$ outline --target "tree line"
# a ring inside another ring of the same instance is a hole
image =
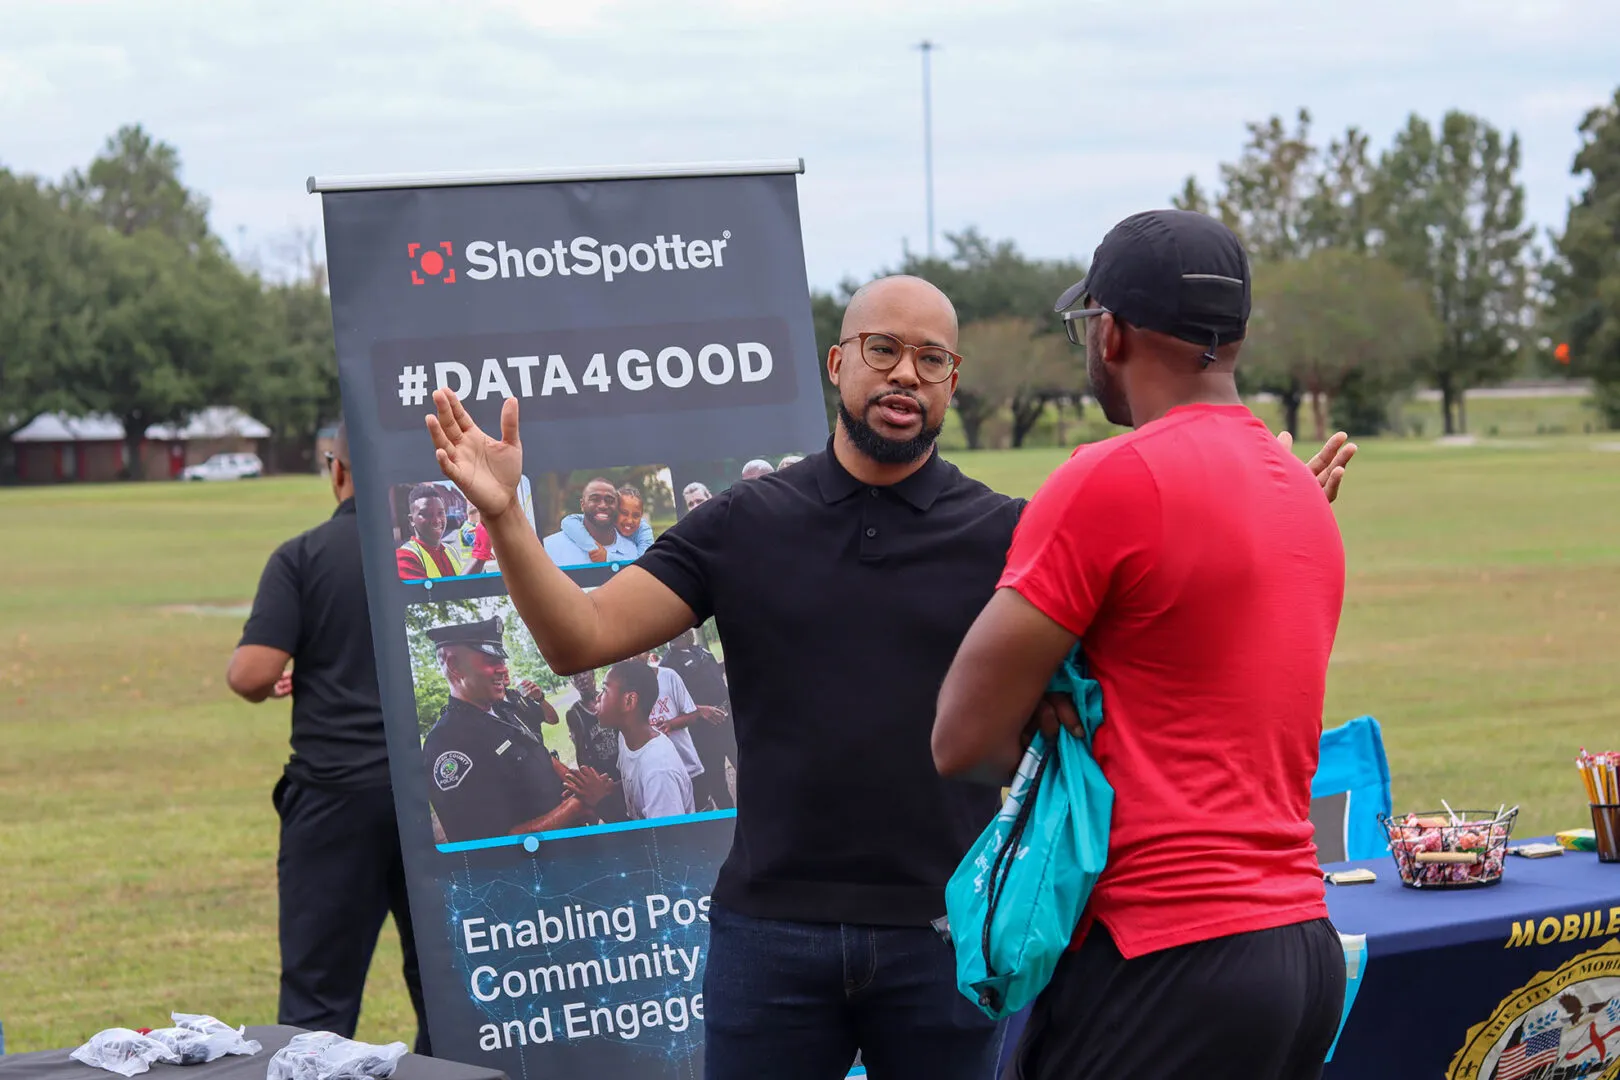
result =
[[[1572,170],[1584,183],[1562,229],[1539,240],[1525,219],[1520,140],[1479,117],[1453,110],[1433,123],[1415,114],[1380,151],[1354,126],[1322,143],[1307,111],[1247,124],[1245,140],[1210,192],[1190,177],[1171,203],[1220,217],[1243,237],[1254,262],[1253,316],[1240,374],[1246,391],[1276,394],[1296,434],[1306,413],[1318,437],[1331,425],[1367,435],[1391,428],[1396,404],[1419,385],[1438,390],[1444,431],[1467,430],[1466,391],[1519,375],[1568,375],[1591,379],[1602,420],[1620,428],[1620,95],[1587,114]],[[150,424],[180,424],[208,405],[235,404],[272,428],[267,467],[311,470],[317,430],[337,419],[338,383],[325,270],[312,237],[301,237],[283,274],[271,276],[233,256],[209,225],[207,199],[181,183],[179,152],[136,125],[119,129],[87,167],[55,181],[0,170],[0,470],[10,472],[11,436],[42,413],[107,414],[123,423],[131,473],[140,474],[139,442]],[[1082,407],[1084,358],[1063,339],[1050,302],[1085,271],[1081,260],[1039,260],[969,229],[948,236],[949,252],[935,259],[908,252],[889,272],[913,273],[939,284],[959,308],[965,365],[954,408],[969,446],[982,446],[992,425],[1018,446],[1054,407],[1061,419]],[[835,341],[854,281],[810,296],[821,360]]]
[[[1444,432],[1467,431],[1466,391],[1518,376],[1578,376],[1593,379],[1601,420],[1620,428],[1620,92],[1612,100],[1590,111],[1579,128],[1584,141],[1571,168],[1586,181],[1562,231],[1543,249],[1525,218],[1520,141],[1477,116],[1452,110],[1435,123],[1414,114],[1381,152],[1354,126],[1323,144],[1313,133],[1310,112],[1251,123],[1236,159],[1221,165],[1214,192],[1189,177],[1171,204],[1217,216],[1244,238],[1254,274],[1250,331],[1238,372],[1245,391],[1276,394],[1290,431],[1299,434],[1304,411],[1319,439],[1331,425],[1361,435],[1392,429],[1397,403],[1419,386],[1438,390]],[[1084,359],[1059,336],[1050,301],[1083,273],[1079,262],[1027,259],[1011,243],[992,243],[971,230],[948,237],[952,252],[940,260],[908,255],[891,272],[914,273],[938,284],[958,305],[964,366],[957,407],[968,445],[980,446],[986,419],[994,414],[1006,418],[1011,445],[1019,446],[1047,406],[1077,404]],[[821,351],[835,341],[853,283],[812,296]]]
[[[269,280],[235,260],[208,224],[208,200],[181,184],[179,153],[136,125],[115,132],[89,166],[54,182],[0,170],[0,365],[0,478],[12,469],[11,437],[41,413],[108,414],[123,423],[130,475],[140,476],[139,444],[150,424],[181,424],[209,405],[234,404],[270,426],[269,468],[312,470],[317,429],[337,416],[338,383],[324,268],[307,241],[299,269],[286,280]]]

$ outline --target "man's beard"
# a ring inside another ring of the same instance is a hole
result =
[[[923,426],[916,436],[900,440],[884,437],[862,419],[856,417],[847,408],[840,395],[838,403],[838,414],[856,450],[877,463],[887,465],[910,464],[924,457],[931,449],[942,429],[943,423],[930,429],[925,407],[921,413]]]
[[[1091,397],[1098,405],[1110,423],[1126,427],[1134,427],[1130,407],[1118,382],[1113,378],[1106,365],[1100,358],[1100,343],[1094,346],[1088,336],[1086,359],[1087,382]]]

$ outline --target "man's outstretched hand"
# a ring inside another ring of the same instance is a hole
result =
[[[1336,499],[1347,466],[1357,451],[1356,445],[1348,441],[1348,435],[1341,431],[1330,437],[1319,452],[1306,463],[1317,479],[1330,503]],[[1283,431],[1278,436],[1285,449],[1291,449],[1293,440],[1290,432]]]
[[[491,523],[517,503],[517,489],[522,477],[522,452],[518,429],[518,401],[509,397],[504,403],[501,415],[501,438],[491,438],[476,425],[458,398],[449,389],[438,389],[432,394],[437,413],[426,417],[426,423],[436,448],[436,457],[442,471],[479,510],[485,523]]]

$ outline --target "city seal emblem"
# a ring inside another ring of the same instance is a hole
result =
[[[1447,1080],[1544,1080],[1577,1076],[1594,1080],[1620,1079],[1620,939],[1612,939],[1598,948],[1579,954],[1554,970],[1539,973],[1500,1003],[1490,1018],[1470,1028],[1448,1071]]]

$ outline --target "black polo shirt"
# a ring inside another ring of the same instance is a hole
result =
[[[968,848],[999,807],[993,788],[942,779],[933,766],[930,741],[939,687],[965,634],[994,591],[1022,504],[964,476],[935,454],[923,468],[891,488],[865,487],[840,466],[829,448],[773,474],[742,482],[701,505],[661,536],[637,563],[681,597],[701,619],[713,616],[722,642],[738,747],[736,832],[714,892],[715,902],[755,918],[920,926],[944,914],[943,887]]]
[[[459,698],[450,698],[423,743],[423,760],[428,773],[429,798],[448,842],[456,842],[505,836],[522,824],[555,810],[566,793],[538,729],[541,709],[516,707],[504,701],[496,703],[493,715]]]
[[[729,707],[729,692],[720,665],[705,648],[671,648],[660,662],[660,667],[675,671],[681,676],[695,704],[725,708]],[[701,730],[702,725],[695,725],[695,730]]]
[[[266,646],[293,656],[291,755],[284,771],[289,778],[316,786],[347,790],[390,786],[390,779],[354,499],[342,501],[328,521],[284,543],[272,555],[265,568],[239,644]]]

